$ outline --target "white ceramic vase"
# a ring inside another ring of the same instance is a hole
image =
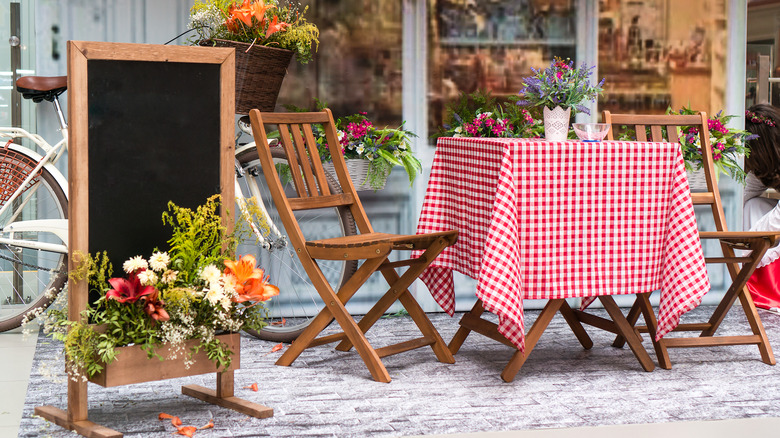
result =
[[[557,105],[553,110],[545,106],[543,110],[543,114],[545,131],[545,139],[548,141],[565,141],[568,136],[571,108],[564,109]]]

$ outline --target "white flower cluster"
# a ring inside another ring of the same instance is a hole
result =
[[[211,305],[216,306],[220,304],[224,310],[229,311],[232,305],[232,299],[236,294],[233,276],[225,275],[214,265],[208,265],[202,269],[199,277],[207,283],[206,289],[204,287],[205,298]]]
[[[124,262],[123,269],[126,273],[138,272],[138,277],[142,285],[154,285],[160,280],[164,283],[169,284],[175,281],[179,272],[167,268],[170,262],[170,256],[165,252],[158,252],[152,254],[148,261],[141,256],[136,256],[131,258]]]

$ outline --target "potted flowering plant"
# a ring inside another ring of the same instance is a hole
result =
[[[717,174],[726,173],[739,183],[744,184],[746,174],[740,163],[740,156],[747,156],[749,152],[747,141],[757,138],[757,135],[749,133],[748,131],[727,127],[729,121],[737,116],[731,115],[725,115],[720,110],[715,116],[708,118],[708,126],[714,166],[718,170]],[[697,178],[695,172],[701,169],[702,159],[701,144],[698,129],[694,127],[686,127],[681,129],[680,141],[687,171],[689,171],[689,180],[703,179],[703,176]],[[668,107],[667,114],[679,114],[684,115],[697,114],[697,112],[685,106],[677,112]]]
[[[403,128],[403,124],[397,128],[378,128],[368,118],[366,112],[362,112],[339,118],[335,121],[340,142],[349,173],[357,190],[380,190],[384,187],[391,171],[394,166],[403,166],[411,184],[422,169],[420,161],[414,156],[411,146],[411,138],[416,137],[414,133]],[[324,168],[335,175],[325,133],[319,126],[314,125],[313,130],[319,153]],[[315,98],[313,111],[320,111],[327,107],[326,103]],[[311,110],[293,105],[284,105],[289,111],[304,112]],[[271,136],[279,134],[274,132]]]
[[[590,114],[589,109],[581,103],[588,101],[592,101],[601,93],[604,79],[596,86],[591,85],[590,80],[594,66],[589,68],[584,63],[579,67],[574,67],[574,62],[568,59],[564,60],[556,57],[545,70],[537,70],[532,68],[533,75],[524,79],[522,88],[519,93],[523,98],[516,103],[523,106],[543,106],[546,139],[552,141],[561,141],[566,139],[569,131],[569,120],[573,109],[575,114],[579,111]]]
[[[543,125],[541,120],[533,117],[527,109],[519,107],[516,102],[520,98],[515,96],[509,98],[508,102],[501,104],[487,92],[477,91],[471,94],[461,93],[459,100],[447,106],[447,119],[437,136],[460,137],[500,137],[539,138],[543,133]]]
[[[137,256],[123,262],[123,275],[115,277],[106,252],[90,255],[78,254],[77,268],[69,274],[73,280],[87,280],[91,290],[98,291],[100,298],[88,305],[84,321],[71,321],[60,303],[39,318],[43,319],[45,331],[63,342],[69,374],[107,386],[160,379],[156,374],[125,376],[118,382],[110,373],[112,364],[121,357],[126,368],[134,358],[147,360],[157,357],[161,360],[182,362],[184,366],[165,370],[165,378],[231,369],[231,356],[239,345],[237,332],[243,328],[260,329],[264,325],[265,311],[262,303],[279,293],[278,288],[270,284],[262,269],[257,269],[252,255],[233,259],[237,241],[235,233],[228,234],[219,217],[219,203],[216,195],[194,211],[169,202],[169,211],[163,214],[163,221],[173,227],[169,251],[156,251],[148,258]]]
[[[369,189],[378,190],[383,188],[394,165],[404,166],[411,184],[422,169],[421,162],[413,155],[410,139],[416,135],[402,127],[396,128],[378,128],[366,117],[366,113],[358,113],[338,119],[336,122],[339,138],[347,165],[357,189]],[[332,169],[332,163],[324,132],[320,131],[317,137],[318,151],[326,169],[334,173]]]
[[[299,4],[286,0],[196,0],[191,8],[189,27],[197,33],[190,43],[207,46],[235,47],[236,51],[236,113],[247,114],[251,108],[258,108],[264,111],[273,111],[280,88],[292,56],[305,65],[311,60],[319,42],[319,31],[316,25],[307,21],[305,17],[308,7],[301,9]]]

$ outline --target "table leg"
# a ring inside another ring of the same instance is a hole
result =
[[[461,325],[447,347],[453,355],[457,353],[467,337],[470,333],[471,329],[464,327],[461,323]],[[485,310],[480,299],[477,299],[476,303],[470,311],[462,317],[461,321],[469,315],[478,319]]]
[[[642,345],[640,338],[629,323],[611,296],[604,295],[599,297],[606,310],[612,319],[619,333],[623,336],[644,370],[649,372],[654,370],[655,366],[649,355]]]
[[[550,299],[528,332],[525,337],[525,352],[516,351],[501,374],[502,379],[506,382],[511,382],[514,378],[534,348],[540,337],[547,327],[554,316],[561,308],[566,303],[564,299]]]
[[[583,347],[583,348],[588,349],[592,348],[593,343],[583,326],[581,322],[574,312],[564,299],[560,309],[561,314],[569,325]]]

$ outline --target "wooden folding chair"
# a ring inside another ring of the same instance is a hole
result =
[[[732,279],[732,283],[707,323],[679,324],[675,331],[701,331],[698,337],[664,337],[659,342],[655,340],[656,320],[650,306],[649,294],[639,294],[627,317],[633,326],[642,312],[647,326],[636,327],[650,334],[661,368],[671,369],[667,348],[756,344],[763,362],[774,366],[775,359],[759,316],[745,284],[768,248],[774,245],[777,235],[769,232],[728,232],[716,179],[716,172],[713,162],[706,112],[693,115],[650,115],[612,114],[608,111],[603,111],[603,122],[612,125],[607,138],[613,140],[615,129],[635,129],[637,141],[648,141],[648,130],[650,134],[650,141],[661,141],[678,142],[679,136],[678,127],[691,126],[698,128],[702,154],[702,163],[707,187],[707,191],[691,193],[693,205],[709,205],[713,215],[716,231],[699,231],[700,239],[719,239],[723,257],[705,257],[706,263],[725,263]],[[752,332],[752,335],[726,336],[714,336],[717,330],[738,297]],[[751,251],[746,255],[736,256],[734,249]],[[624,340],[619,335],[613,345],[622,347]]]
[[[430,345],[439,361],[454,364],[454,359],[441,337],[408,289],[411,284],[444,248],[455,243],[458,230],[420,235],[397,235],[374,232],[347,171],[331,112],[327,108],[323,112],[299,113],[262,113],[256,109],[250,112],[251,124],[264,174],[284,226],[304,268],[324,302],[325,306],[308,327],[286,350],[276,364],[288,366],[307,348],[333,342],[340,342],[336,349],[347,352],[354,345],[376,381],[390,382],[390,376],[379,358]],[[354,218],[360,234],[307,242],[292,212],[299,210],[315,209],[327,207],[347,207]],[[395,301],[400,301],[422,333],[422,337],[377,349],[372,348],[364,335]],[[357,323],[344,306],[376,270],[380,271],[391,287]],[[297,197],[288,197],[284,192],[281,181],[273,162],[265,128],[266,124],[277,125],[281,136],[280,142],[288,159]],[[317,263],[317,260],[364,260],[361,266],[337,292],[333,290]],[[312,132],[312,124],[320,124],[324,132],[342,193],[331,193]],[[391,262],[388,257],[392,251],[411,250],[426,250],[419,258],[411,258]],[[317,337],[335,318],[344,332]],[[395,268],[409,267],[401,276]]]

